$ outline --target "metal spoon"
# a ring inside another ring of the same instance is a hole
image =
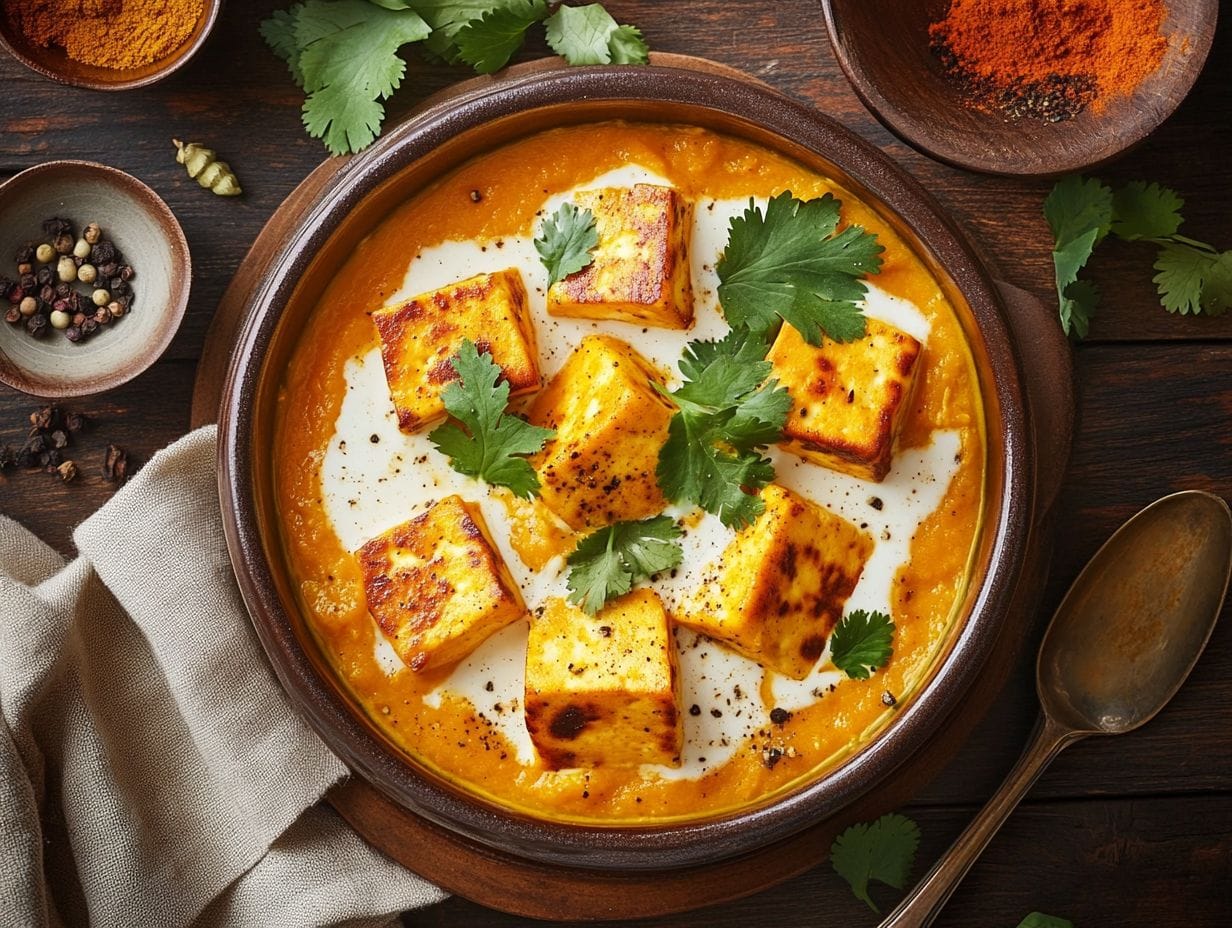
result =
[[[994,796],[943,857],[889,916],[880,928],[921,928],[930,924],[1006,818],[1050,762],[1065,747],[1091,734],[1121,734],[1135,729],[1153,718],[1179,689],[1205,647],[1221,609],[1232,572],[1232,514],[1223,499],[1197,490],[1163,497],[1133,517],[1110,538],[1079,575],[1056,612],[1042,643],[1037,665],[1037,685],[1042,711],[1027,749]]]

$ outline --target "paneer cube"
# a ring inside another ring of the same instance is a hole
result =
[[[870,538],[846,520],[774,483],[760,492],[767,508],[755,522],[738,533],[716,562],[702,571],[703,584],[675,617],[677,621],[723,643],[768,668],[797,679],[805,678],[817,663],[874,546]]]
[[[540,496],[546,505],[575,530],[600,527],[618,521],[644,518],[659,513],[666,504],[656,478],[657,461],[675,406],[649,384],[661,379],[651,366],[626,343],[608,336],[587,336],[534,401],[528,417],[533,424],[554,429],[557,433],[532,460],[541,482]]]
[[[525,719],[531,738],[544,762],[553,769],[577,767],[634,766],[644,763],[678,765],[682,748],[682,726],[677,656],[666,613],[656,593],[642,588],[613,601],[593,617],[560,598],[549,598],[542,615],[533,619],[528,643],[525,679]]]
[[[616,320],[675,329],[688,329],[693,317],[693,301],[688,253],[692,221],[692,204],[672,188],[639,183],[631,188],[608,188],[580,191],[574,199],[579,208],[589,209],[595,218],[598,241],[591,264],[550,286],[547,296],[548,313],[559,316]]]
[[[357,553],[369,610],[405,664],[416,672],[447,665],[465,657],[492,634],[527,614],[519,591],[496,549],[478,507],[453,494],[433,504],[429,510],[369,541]]]
[[[769,353],[774,375],[790,394],[793,404],[784,431],[784,447],[812,462],[868,480],[882,481],[890,470],[895,441],[909,408],[922,348],[914,337],[878,320],[868,318],[866,335],[858,341],[841,344],[825,338],[820,346],[810,346],[793,327],[784,324]]]
[[[463,341],[469,338],[481,353],[488,351],[510,385],[511,398],[533,392],[540,386],[537,346],[524,283],[516,267],[494,273],[480,274],[401,303],[390,304],[371,315],[380,336],[385,373],[401,430],[412,433],[445,417],[446,413],[442,397],[446,384],[459,378],[451,363]]]

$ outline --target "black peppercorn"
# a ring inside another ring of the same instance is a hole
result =
[[[97,330],[99,323],[92,317],[87,317],[81,326],[82,333],[85,337],[92,334]]]
[[[64,282],[60,282],[55,287],[55,292],[57,297],[64,299],[68,298],[70,294],[74,292],[71,284]]]
[[[23,264],[32,262],[35,255],[35,246],[32,244],[26,244],[17,249],[14,261],[18,264]]]
[[[44,335],[48,327],[48,315],[41,313],[36,313],[27,320],[26,327],[29,334],[37,338]]]
[[[118,253],[114,244],[109,241],[101,241],[92,247],[91,257],[100,269],[104,266],[118,261]]]
[[[23,318],[18,307],[10,306],[6,312],[5,319],[8,323],[13,324],[19,323]]]
[[[95,255],[91,255],[96,259],[96,267],[98,276],[103,279],[109,279],[120,274],[119,266],[115,261],[105,262],[98,262]],[[96,247],[95,252],[98,252]]]
[[[42,227],[45,234],[49,239],[71,232],[72,226],[68,220],[61,217],[53,217],[46,220],[42,223]]]
[[[38,269],[35,274],[36,282],[41,286],[54,285],[56,281],[53,269],[49,266],[43,266]]]
[[[119,270],[119,275],[122,280],[126,282],[131,280],[135,275],[133,268],[129,265],[122,265]]]
[[[22,289],[27,293],[34,291],[39,286],[33,273],[21,275],[19,282]]]
[[[79,342],[82,338],[82,332],[80,327],[75,325],[71,325],[65,329],[65,337],[71,342]]]

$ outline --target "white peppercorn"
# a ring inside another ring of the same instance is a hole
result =
[[[76,265],[71,257],[66,256],[60,258],[57,267],[57,275],[60,281],[67,283],[73,282],[77,277],[77,269]]]
[[[107,305],[111,300],[111,294],[107,290],[99,288],[93,291],[92,296],[92,300],[95,306],[102,307]]]
[[[60,310],[55,310],[50,315],[50,323],[52,327],[58,330],[67,329],[71,322],[71,317],[67,312]]]
[[[83,238],[77,240],[73,248],[72,256],[83,259],[89,256],[91,249],[91,245]]]
[[[22,316],[27,317],[31,317],[37,312],[38,306],[38,301],[35,297],[27,296],[20,301],[19,310]]]
[[[56,256],[55,250],[50,243],[44,243],[37,246],[35,253],[36,259],[41,263],[46,264],[51,262]]]
[[[97,278],[97,270],[94,265],[86,263],[81,265],[77,270],[77,277],[82,283],[89,284],[94,283]]]

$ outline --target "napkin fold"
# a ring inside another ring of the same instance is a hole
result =
[[[214,427],[194,431],[159,454],[73,535],[80,555],[68,563],[13,520],[0,516],[0,862],[0,922],[20,926],[361,926],[390,924],[398,912],[439,901],[444,893],[369,847],[320,799],[348,770],[293,710],[266,660],[236,588],[224,542],[216,484]]]

